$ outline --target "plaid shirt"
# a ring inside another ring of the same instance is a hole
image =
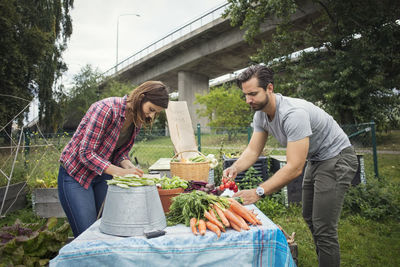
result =
[[[125,113],[127,97],[113,97],[102,100],[92,104],[80,123],[74,135],[62,152],[60,160],[69,175],[79,182],[87,190],[91,182],[97,175],[101,175],[107,167],[111,164],[110,159],[113,153],[125,119]],[[118,166],[121,161],[129,158],[128,154],[134,144],[134,140],[140,129],[136,127],[128,143],[123,145],[114,155],[113,164]]]

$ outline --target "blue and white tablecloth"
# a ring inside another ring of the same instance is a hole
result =
[[[100,219],[78,237],[61,249],[58,256],[50,261],[50,267],[61,266],[144,266],[148,267],[153,266],[230,266],[274,266],[278,267],[285,266],[295,266],[286,240],[283,234],[272,221],[268,218],[253,205],[248,206],[257,211],[258,217],[262,222],[262,226],[251,226],[249,231],[243,231],[239,232],[229,229],[218,238],[215,233],[208,231],[205,236],[194,236],[188,226],[180,225],[165,228],[166,235],[150,239],[144,237],[120,237],[103,234],[99,231]]]

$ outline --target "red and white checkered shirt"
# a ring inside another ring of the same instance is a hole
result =
[[[127,97],[113,97],[102,100],[92,104],[80,123],[74,135],[61,154],[60,160],[69,175],[79,182],[86,190],[95,176],[102,174],[107,167],[111,164],[110,159],[113,153],[125,119],[125,113]],[[112,161],[113,164],[118,166],[121,161],[129,158],[128,154],[132,147],[136,136],[139,132],[140,128],[136,127],[129,141],[121,147],[116,152]]]

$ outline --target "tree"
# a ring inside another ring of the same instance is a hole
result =
[[[100,71],[97,69],[93,69],[92,65],[87,65],[82,68],[78,74],[73,77],[74,83],[67,96],[63,106],[65,116],[63,126],[63,130],[75,130],[81,120],[91,105],[95,102],[101,98],[99,90],[99,81],[102,79]],[[106,97],[103,94],[102,97]]]
[[[127,83],[121,82],[117,80],[113,79],[115,80],[108,81],[104,88],[102,88],[101,94],[100,98],[113,97],[117,96],[120,97],[125,96],[123,95],[128,95],[134,88],[133,86]]]
[[[237,133],[238,128],[248,127],[252,120],[252,113],[248,104],[243,100],[243,94],[239,88],[233,85],[229,87],[221,86],[211,89],[209,93],[204,95],[196,94],[196,99],[195,103],[201,104],[203,108],[197,109],[197,114],[202,117],[207,117],[210,121],[208,125],[211,127],[219,127],[228,129],[229,141],[233,134]]]
[[[69,9],[73,7],[73,0],[61,0],[47,1],[43,0],[33,1],[11,0],[0,0],[0,30],[1,34],[0,43],[0,94],[21,98],[30,101],[35,94],[39,96],[40,106],[39,110],[41,123],[45,125],[46,130],[51,129],[57,104],[53,96],[53,84],[67,68],[62,60],[61,53],[66,49],[66,43],[72,32],[72,26]],[[20,112],[26,104],[25,101],[19,101],[15,98],[9,98],[1,97],[1,110],[0,121],[3,126]],[[23,114],[18,117],[19,124],[22,124]],[[7,127],[7,132],[11,132],[11,124]],[[29,84],[37,84],[36,88],[28,85]]]
[[[321,106],[329,112],[342,124],[349,124],[369,121],[373,118],[380,127],[398,125],[400,100],[399,90],[400,76],[400,25],[399,20],[400,2],[388,0],[344,0],[310,1],[320,10],[317,14],[308,18],[306,23],[290,22],[290,16],[299,10],[299,3],[305,1],[285,0],[228,0],[231,4],[224,14],[231,16],[231,24],[246,30],[245,37],[251,44],[259,32],[260,25],[272,17],[278,18],[279,22],[271,39],[262,43],[262,48],[252,57],[253,61],[259,63],[263,62],[271,66],[276,74],[276,90],[283,93],[307,99]],[[292,53],[297,51],[302,51],[295,56]]]

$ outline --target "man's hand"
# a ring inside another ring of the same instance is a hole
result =
[[[238,173],[237,174],[237,170],[235,166],[233,165],[223,171],[223,176],[224,178],[228,178],[229,180],[233,180],[233,182],[236,177]]]
[[[256,193],[256,189],[249,189],[247,190],[242,190],[234,194],[233,197],[241,197],[243,200],[243,204],[246,205],[252,204],[258,201],[260,198]]]

